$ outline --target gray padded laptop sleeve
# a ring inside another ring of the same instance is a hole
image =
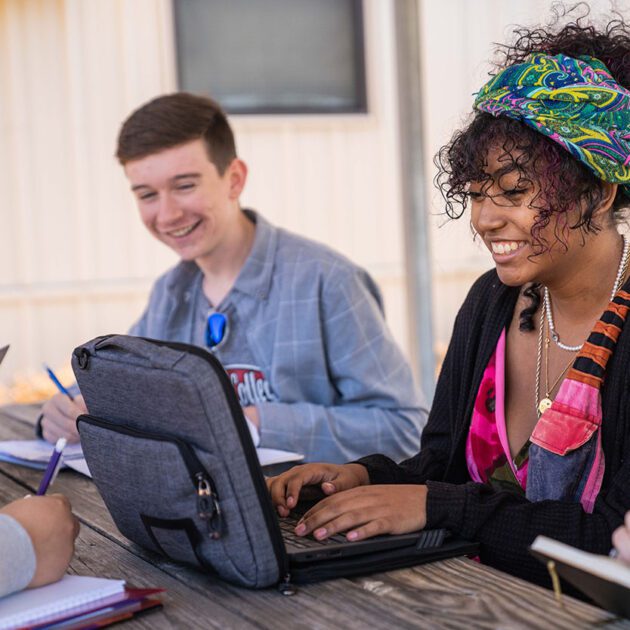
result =
[[[95,339],[74,349],[72,365],[89,412],[77,420],[85,457],[95,482],[118,528],[126,537],[144,547],[176,560],[216,572],[220,577],[241,585],[257,588],[288,581],[287,558],[275,516],[242,411],[228,377],[215,357],[198,347],[121,335],[110,335]]]

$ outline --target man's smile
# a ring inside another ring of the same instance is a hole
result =
[[[199,226],[203,219],[201,219],[190,225],[174,230],[162,232],[168,236],[176,238],[181,238],[186,236],[192,232],[195,228]]]

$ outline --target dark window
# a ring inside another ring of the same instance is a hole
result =
[[[217,99],[229,113],[325,113],[366,112],[366,104],[362,7],[361,0],[173,0],[175,22],[179,83],[180,90],[206,94]]]

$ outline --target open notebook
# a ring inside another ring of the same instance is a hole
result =
[[[49,617],[67,613],[73,609],[118,594],[124,593],[125,587],[125,581],[72,575],[66,575],[62,580],[54,584],[24,591],[0,599],[0,630],[33,625]]]
[[[55,445],[39,439],[32,440],[18,440],[0,441],[0,461],[3,461],[41,470],[45,470]],[[74,444],[65,447],[62,457],[62,467],[69,467],[87,476],[91,476],[80,445]]]
[[[67,575],[57,583],[34,589],[25,591],[0,599],[0,630],[12,628],[28,628],[35,630],[62,628],[69,630],[75,630],[108,626],[152,609],[159,609],[162,605],[161,600],[152,596],[163,591],[163,589],[136,589],[125,587],[125,581],[72,575]]]

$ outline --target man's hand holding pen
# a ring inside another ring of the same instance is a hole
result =
[[[76,419],[80,415],[88,412],[83,398],[80,394],[73,396],[67,388],[63,386],[52,370],[46,364],[44,367],[49,377],[59,391],[43,405],[41,426],[43,438],[49,442],[54,443],[60,438],[64,438],[70,443],[79,443],[79,436],[76,426]]]
[[[79,435],[76,426],[76,420],[79,415],[87,413],[87,409],[82,396],[78,395],[72,400],[60,393],[55,395],[46,402],[42,409],[42,435],[48,442],[55,443],[59,438],[63,437],[67,439],[69,443],[75,443],[79,442]]]

